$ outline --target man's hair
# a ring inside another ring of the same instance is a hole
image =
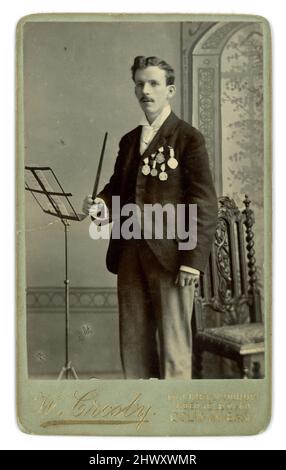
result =
[[[156,66],[165,71],[166,80],[166,84],[169,85],[173,85],[175,81],[175,73],[173,68],[165,61],[155,56],[146,57],[144,56],[139,56],[135,57],[134,62],[131,68],[133,81],[135,81],[135,74],[138,69],[144,69],[150,66]]]

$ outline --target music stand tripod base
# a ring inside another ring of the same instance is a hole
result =
[[[71,361],[65,366],[63,366],[58,377],[58,380],[60,380],[64,378],[64,374],[65,376],[65,378],[68,379],[69,377],[70,376],[75,379],[78,379],[78,377],[74,367],[71,365]]]

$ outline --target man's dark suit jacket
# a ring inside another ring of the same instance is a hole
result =
[[[115,164],[114,172],[109,182],[97,196],[104,200],[111,212],[111,198],[115,195],[120,196],[121,204],[132,201],[138,205],[143,213],[145,204],[159,204],[164,205],[168,203],[176,204],[197,204],[197,246],[192,250],[179,250],[177,239],[147,239],[146,241],[158,260],[166,270],[176,273],[181,265],[186,265],[204,272],[208,259],[215,230],[217,218],[217,199],[209,166],[209,162],[203,136],[198,130],[179,118],[172,111],[141,157],[139,150],[139,145],[142,126],[137,127],[122,137],[119,146],[119,152]],[[146,176],[142,174],[143,160],[163,146],[166,156],[169,149],[168,145],[173,148],[178,164],[177,169],[170,169],[166,164],[166,171],[169,178],[165,181],[161,181],[158,177]],[[117,273],[122,241],[111,238],[107,254],[107,267],[112,273]]]

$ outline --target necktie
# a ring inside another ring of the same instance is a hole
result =
[[[146,149],[154,136],[156,133],[158,129],[157,127],[153,127],[148,125],[144,125],[142,129],[141,139],[140,146],[140,153],[143,154]]]

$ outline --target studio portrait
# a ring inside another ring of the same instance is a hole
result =
[[[88,21],[27,21],[23,30],[23,136],[25,171],[25,235],[27,371],[29,379],[93,379],[143,380],[263,379],[264,373],[265,334],[264,289],[264,151],[265,78],[263,73],[264,49],[263,25],[257,21],[177,21],[170,15],[169,19],[143,20],[122,17]]]

